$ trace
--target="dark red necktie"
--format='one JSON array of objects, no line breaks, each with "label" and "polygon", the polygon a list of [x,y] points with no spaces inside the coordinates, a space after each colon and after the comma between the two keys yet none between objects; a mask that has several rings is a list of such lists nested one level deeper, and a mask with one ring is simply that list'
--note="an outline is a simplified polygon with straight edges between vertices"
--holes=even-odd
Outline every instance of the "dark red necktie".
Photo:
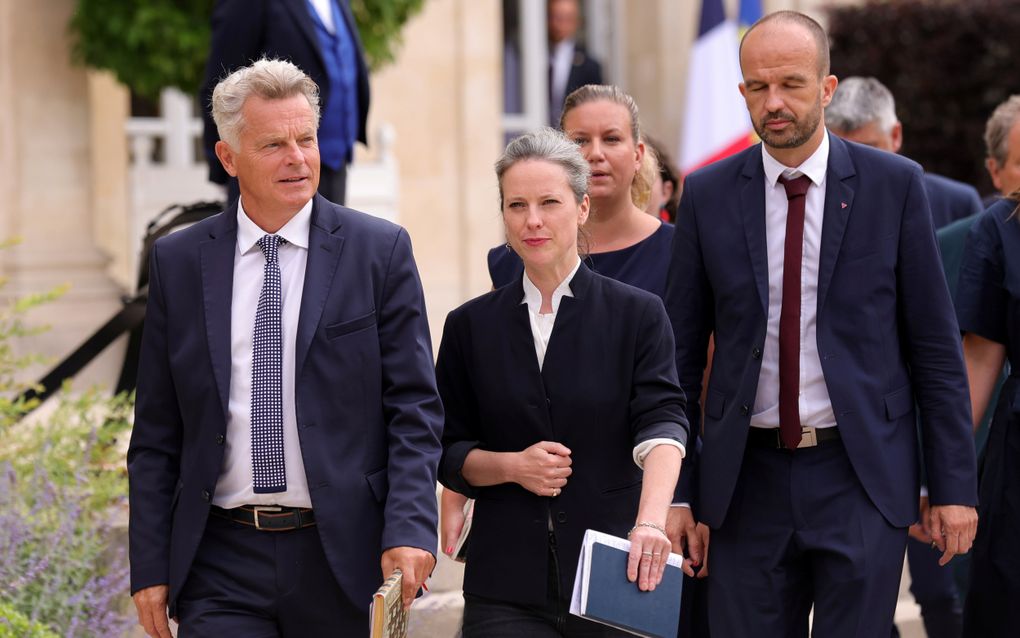
[{"label": "dark red necktie", "polygon": [[811,182],[809,177],[803,175],[795,179],[779,178],[786,191],[788,202],[783,268],[782,302],[779,329],[779,403],[780,437],[784,446],[789,449],[796,449],[801,440],[801,426],[799,413],[801,293],[802,256],[806,193]]}]

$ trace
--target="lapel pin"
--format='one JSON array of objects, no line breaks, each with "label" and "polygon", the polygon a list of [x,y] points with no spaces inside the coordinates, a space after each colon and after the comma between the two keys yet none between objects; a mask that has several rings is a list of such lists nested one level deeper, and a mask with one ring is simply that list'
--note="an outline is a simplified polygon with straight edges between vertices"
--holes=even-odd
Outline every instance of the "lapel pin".
[{"label": "lapel pin", "polygon": [[841,202],[841,209],[846,209],[847,207],[848,206],[846,202]]}]

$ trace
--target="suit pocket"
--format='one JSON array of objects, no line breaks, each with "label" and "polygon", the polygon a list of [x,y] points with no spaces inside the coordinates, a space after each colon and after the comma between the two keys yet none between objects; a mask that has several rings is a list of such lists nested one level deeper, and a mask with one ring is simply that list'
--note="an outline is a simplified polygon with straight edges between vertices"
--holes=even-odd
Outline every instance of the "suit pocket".
[{"label": "suit pocket", "polygon": [[347,321],[336,323],[326,327],[326,338],[330,340],[370,327],[376,323],[376,316],[374,310],[367,314]]},{"label": "suit pocket", "polygon": [[722,418],[725,407],[725,395],[717,390],[709,389],[706,393],[705,406],[704,411],[707,418],[718,420]]},{"label": "suit pocket", "polygon": [[381,503],[385,501],[388,493],[388,477],[387,468],[384,467],[369,473],[365,475],[366,480],[371,490],[377,501]]},{"label": "suit pocket", "polygon": [[884,399],[887,419],[893,421],[907,415],[913,410],[914,404],[914,399],[912,394],[911,387],[908,385],[885,396]]}]

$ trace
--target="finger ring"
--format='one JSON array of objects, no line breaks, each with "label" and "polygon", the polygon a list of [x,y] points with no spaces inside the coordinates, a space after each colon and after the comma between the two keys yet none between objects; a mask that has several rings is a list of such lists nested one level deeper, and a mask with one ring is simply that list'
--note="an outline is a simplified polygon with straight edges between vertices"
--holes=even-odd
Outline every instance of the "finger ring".
[{"label": "finger ring", "polygon": [[653,553],[649,551],[646,551],[641,553],[644,556],[653,556]]},{"label": "finger ring", "polygon": [[654,558],[655,557],[660,557],[661,555],[661,553],[660,552],[656,552],[652,554]]},{"label": "finger ring", "polygon": [[932,549],[936,549],[937,547],[937,543],[934,541],[931,542],[931,547]]}]

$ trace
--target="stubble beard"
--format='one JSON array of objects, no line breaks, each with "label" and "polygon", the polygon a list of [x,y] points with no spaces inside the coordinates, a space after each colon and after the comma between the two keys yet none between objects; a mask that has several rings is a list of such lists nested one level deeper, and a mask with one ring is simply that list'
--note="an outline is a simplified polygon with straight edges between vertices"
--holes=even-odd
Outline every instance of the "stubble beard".
[{"label": "stubble beard", "polygon": [[[796,148],[808,142],[820,125],[822,111],[821,100],[818,100],[812,110],[806,114],[803,120],[795,118],[792,113],[780,111],[766,114],[762,119],[755,123],[755,131],[765,144],[771,148],[782,149]],[[791,120],[792,127],[786,131],[778,132],[772,132],[766,127],[766,122],[777,117]]]}]

